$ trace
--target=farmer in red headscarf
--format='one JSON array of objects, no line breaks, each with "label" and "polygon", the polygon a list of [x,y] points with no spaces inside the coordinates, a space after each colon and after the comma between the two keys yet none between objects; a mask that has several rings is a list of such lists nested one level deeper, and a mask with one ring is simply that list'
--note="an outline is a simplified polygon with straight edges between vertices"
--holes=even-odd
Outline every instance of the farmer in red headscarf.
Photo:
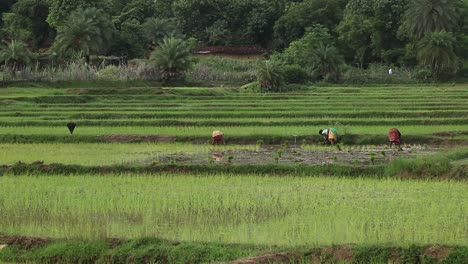
[{"label": "farmer in red headscarf", "polygon": [[225,144],[223,134],[221,131],[217,130],[214,130],[212,134],[212,138],[211,143],[213,144],[217,144],[221,143],[221,142]]}]

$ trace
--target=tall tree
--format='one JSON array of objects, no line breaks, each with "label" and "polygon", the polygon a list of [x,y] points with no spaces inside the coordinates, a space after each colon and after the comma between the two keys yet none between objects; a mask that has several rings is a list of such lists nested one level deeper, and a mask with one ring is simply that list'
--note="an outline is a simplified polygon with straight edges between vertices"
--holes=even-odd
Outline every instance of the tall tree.
[{"label": "tall tree", "polygon": [[143,25],[143,29],[148,40],[153,43],[157,43],[162,41],[164,37],[172,36],[180,38],[183,38],[182,34],[178,32],[177,26],[176,22],[174,18],[160,18],[152,17],[147,19]]},{"label": "tall tree", "polygon": [[89,57],[92,55],[104,54],[111,44],[114,29],[107,14],[101,10],[94,8],[82,9],[80,8],[75,11],[65,20],[63,25],[58,28],[58,33],[56,40],[52,49],[57,52],[60,56],[65,57],[69,56],[73,54],[80,53],[89,61]]},{"label": "tall tree", "polygon": [[320,24],[326,27],[329,31],[333,33],[337,25],[342,19],[345,1],[339,0],[304,0],[306,1],[296,3],[292,2],[288,7],[286,13],[279,19],[275,22],[274,29],[274,35],[275,47],[279,49],[287,47],[291,41],[301,38],[304,34],[307,28],[312,26],[315,24]]},{"label": "tall tree", "polygon": [[394,63],[398,61],[404,52],[404,42],[399,39],[397,34],[401,18],[404,13],[408,0],[350,0],[346,7],[344,17],[338,26],[339,38],[346,56],[347,61],[357,64],[362,67],[367,63],[377,61],[381,62]]},{"label": "tall tree", "polygon": [[11,42],[4,46],[0,50],[0,62],[4,63],[7,68],[8,68],[15,74],[20,67],[25,66],[31,63],[32,55],[26,47],[25,43],[18,41],[12,40]]},{"label": "tall tree", "polygon": [[109,8],[108,1],[106,0],[50,0],[50,12],[47,18],[47,21],[51,27],[56,28],[63,25],[72,12],[79,8],[85,9],[93,7],[100,9],[105,10]]},{"label": "tall tree", "polygon": [[143,25],[146,19],[152,17],[156,17],[156,12],[155,8],[156,4],[154,0],[130,0],[122,10],[119,15],[113,17],[113,22],[118,32],[116,39],[111,48],[112,53],[121,56],[125,56],[129,58],[144,57],[146,54],[149,38],[146,34],[145,29]]},{"label": "tall tree", "polygon": [[173,4],[173,11],[182,32],[189,37],[193,37],[205,43],[226,45],[233,44],[237,45],[248,44],[261,44],[266,45],[271,42],[273,24],[283,12],[285,0],[259,0],[255,1],[247,0],[175,0]]},{"label": "tall tree", "polygon": [[159,48],[154,51],[151,55],[151,61],[157,66],[160,71],[163,80],[167,81],[171,81],[179,79],[184,75],[185,71],[189,69],[192,65],[193,61],[191,54],[190,47],[187,42],[186,42],[181,39],[173,37],[163,38],[163,41],[159,44]]},{"label": "tall tree", "polygon": [[282,53],[272,56],[273,60],[281,61],[287,64],[294,64],[299,65],[308,71],[317,79],[323,79],[327,81],[336,81],[339,79],[343,62],[342,58],[334,44],[333,38],[326,28],[321,25],[317,25],[313,28],[307,29],[307,33],[300,39],[292,42],[288,48]]},{"label": "tall tree", "polygon": [[419,40],[423,38],[427,34],[433,32],[442,31],[451,32],[456,29],[459,22],[460,14],[459,5],[457,4],[458,0],[412,0],[409,4],[409,6],[404,15],[402,24],[400,28],[400,34],[408,36],[410,39]]},{"label": "tall tree", "polygon": [[417,57],[419,64],[429,67],[432,71],[434,78],[439,79],[448,79],[454,75],[458,66],[458,59],[454,51],[454,44],[456,40],[450,32],[441,31],[429,33],[418,43]]},{"label": "tall tree", "polygon": [[24,28],[29,30],[31,34],[31,37],[29,42],[32,46],[36,47],[43,43],[47,41],[51,32],[51,29],[46,20],[49,13],[49,5],[48,0],[18,0],[12,7],[12,12],[28,26]]},{"label": "tall tree", "polygon": [[311,65],[312,73],[316,78],[321,79],[328,82],[335,82],[340,79],[341,71],[341,67],[343,63],[341,56],[336,48],[332,45],[319,42],[316,48],[312,50]]}]

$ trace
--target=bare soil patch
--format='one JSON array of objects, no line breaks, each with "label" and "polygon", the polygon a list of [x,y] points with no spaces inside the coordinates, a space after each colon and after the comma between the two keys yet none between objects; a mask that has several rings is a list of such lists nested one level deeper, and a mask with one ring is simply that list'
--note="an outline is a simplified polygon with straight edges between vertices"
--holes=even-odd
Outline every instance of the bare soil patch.
[{"label": "bare soil patch", "polygon": [[392,148],[385,146],[372,146],[374,147],[361,146],[350,148],[343,148],[339,149],[335,146],[331,146],[327,149],[322,149],[318,150],[289,147],[275,146],[269,145],[253,150],[239,150],[213,151],[188,154],[184,153],[170,154],[162,154],[143,162],[148,164],[155,163],[209,164],[275,164],[273,163],[286,164],[321,165],[336,164],[372,165],[385,163],[397,158],[408,157],[408,158],[427,155],[432,155],[438,152],[439,148],[418,145],[404,146],[401,151],[396,148]]},{"label": "bare soil patch", "polygon": [[20,248],[20,249],[31,250],[41,247],[49,243],[50,241],[49,239],[45,238],[30,237],[22,236],[16,236],[6,235],[0,234],[0,244],[3,244],[9,246],[14,246]]},{"label": "bare soil patch", "polygon": [[177,139],[176,138],[175,136],[165,135],[138,135],[126,134],[128,135],[122,134],[111,134],[107,135],[103,135],[102,138],[105,142],[123,143],[136,142],[173,142]]},{"label": "bare soil patch", "polygon": [[282,252],[280,253],[272,253],[260,255],[261,256],[243,258],[239,259],[229,262],[226,263],[230,264],[259,264],[282,263],[295,263],[296,261],[300,261],[302,257],[301,254],[289,252]]},{"label": "bare soil patch", "polygon": [[432,257],[438,260],[438,261],[442,261],[447,255],[450,252],[451,248],[439,245],[435,245],[428,247],[424,252],[425,255]]}]

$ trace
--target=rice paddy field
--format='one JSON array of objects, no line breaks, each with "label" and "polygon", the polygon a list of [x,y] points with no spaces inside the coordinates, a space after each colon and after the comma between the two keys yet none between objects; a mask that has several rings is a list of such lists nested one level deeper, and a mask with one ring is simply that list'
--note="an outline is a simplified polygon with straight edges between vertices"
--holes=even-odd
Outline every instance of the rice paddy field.
[{"label": "rice paddy field", "polygon": [[[118,254],[111,244],[107,253],[90,250],[77,257],[65,250],[52,254],[44,243],[83,241],[130,241],[142,263],[206,263],[277,252],[346,245],[353,247],[416,247],[420,249],[419,262],[400,257],[404,263],[419,263],[428,256],[422,247],[440,245],[444,254],[433,258],[437,262],[451,260],[449,252],[461,252],[460,263],[468,262],[468,85],[448,86],[331,87],[305,87],[299,91],[273,94],[249,93],[236,88],[172,87],[76,88],[7,87],[0,90],[0,262],[26,262],[47,261],[61,255],[63,262],[93,262],[118,263],[129,262],[127,258],[108,261]],[[162,253],[149,247],[150,239],[162,239],[174,247],[182,243],[190,243],[200,250],[181,261],[169,258],[158,259]],[[335,126],[342,140],[337,146],[323,145],[317,130]],[[349,249],[353,258],[339,257],[325,250],[319,263],[356,262],[361,256],[358,251]],[[404,137],[401,148],[387,146],[387,133],[392,126],[398,128]],[[209,145],[212,130],[224,131],[226,145]],[[240,251],[206,256],[215,245]],[[20,238],[32,239],[41,246],[21,248]],[[73,135],[68,131],[67,122],[77,123]],[[276,259],[266,262],[234,262],[239,263],[290,263]],[[390,263],[392,252],[380,263]],[[318,263],[303,258],[301,263]]]}]

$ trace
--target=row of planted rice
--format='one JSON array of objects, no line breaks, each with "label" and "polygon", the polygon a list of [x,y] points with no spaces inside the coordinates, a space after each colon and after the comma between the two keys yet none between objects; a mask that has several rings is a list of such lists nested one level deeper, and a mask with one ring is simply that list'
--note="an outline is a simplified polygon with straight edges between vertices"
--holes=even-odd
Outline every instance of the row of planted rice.
[{"label": "row of planted rice", "polygon": [[177,88],[161,89],[157,88],[113,89],[25,89],[15,88],[7,89],[0,94],[3,106],[0,112],[0,134],[29,134],[66,135],[67,129],[57,129],[72,120],[78,124],[77,135],[124,134],[154,134],[194,136],[208,135],[214,129],[220,129],[228,135],[244,136],[249,135],[267,136],[272,135],[307,135],[323,126],[336,126],[342,133],[363,134],[385,134],[389,127],[398,126],[404,135],[431,134],[450,131],[468,132],[468,106],[466,102],[468,95],[466,87],[448,86],[446,87],[378,87],[355,88],[341,87],[313,87],[308,90],[281,94],[252,94],[223,89],[199,88],[195,89]]}]

